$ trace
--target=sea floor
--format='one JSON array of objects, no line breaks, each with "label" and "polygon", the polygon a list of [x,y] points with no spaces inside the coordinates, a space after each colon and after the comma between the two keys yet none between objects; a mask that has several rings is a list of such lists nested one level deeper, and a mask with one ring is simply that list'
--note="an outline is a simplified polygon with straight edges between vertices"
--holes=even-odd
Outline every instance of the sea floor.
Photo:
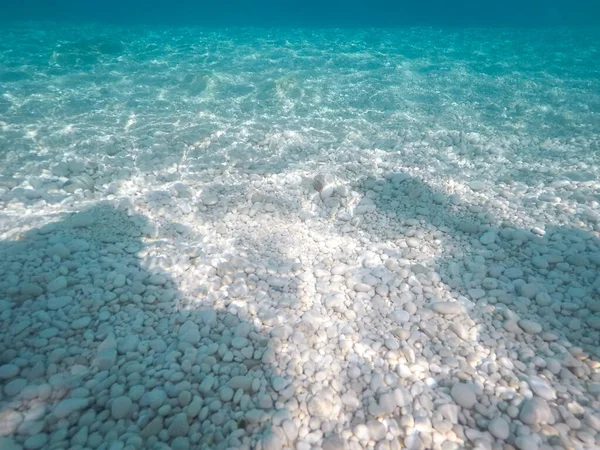
[{"label": "sea floor", "polygon": [[600,447],[600,29],[271,29],[129,28],[25,22],[0,27],[0,449],[324,449],[592,449]]}]

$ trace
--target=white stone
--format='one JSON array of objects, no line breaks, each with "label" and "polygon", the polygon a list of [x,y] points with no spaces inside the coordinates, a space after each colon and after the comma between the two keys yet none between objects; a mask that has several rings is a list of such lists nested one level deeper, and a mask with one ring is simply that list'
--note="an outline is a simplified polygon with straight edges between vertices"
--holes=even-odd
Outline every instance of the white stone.
[{"label": "white stone", "polygon": [[519,327],[524,331],[530,334],[537,334],[541,332],[543,328],[540,324],[532,320],[528,319],[522,319],[518,321],[518,323]]},{"label": "white stone", "polygon": [[180,327],[179,332],[179,339],[181,342],[185,342],[193,345],[197,345],[200,340],[200,333],[199,328],[197,324],[193,322],[188,320]]},{"label": "white stone", "polygon": [[379,401],[379,406],[385,413],[390,414],[395,410],[397,406],[396,397],[393,393],[385,393],[380,396]]},{"label": "white stone", "polygon": [[237,336],[233,338],[231,342],[231,346],[235,349],[241,349],[247,347],[249,344],[249,340],[244,337],[238,336]]},{"label": "white stone", "polygon": [[402,309],[396,309],[391,313],[391,317],[396,323],[401,324],[408,322],[410,319],[410,314],[406,311]]},{"label": "white stone", "polygon": [[462,407],[467,409],[471,409],[475,404],[477,400],[476,396],[471,386],[467,384],[458,382],[453,386],[451,391],[451,395],[456,404]]},{"label": "white stone", "polygon": [[3,389],[4,393],[7,397],[11,397],[15,396],[23,391],[26,387],[28,383],[27,379],[21,378],[16,378],[5,384]]},{"label": "white stone", "polygon": [[142,398],[143,403],[148,405],[154,409],[158,409],[167,401],[167,396],[164,390],[159,388],[156,388],[146,393]]},{"label": "white stone", "polygon": [[473,191],[477,192],[483,190],[485,187],[485,182],[478,180],[474,180],[470,182],[469,181],[469,186]]},{"label": "white stone", "polygon": [[529,376],[528,383],[533,392],[538,396],[546,400],[552,400],[556,398],[556,393],[548,381],[544,379],[537,376]]},{"label": "white stone", "polygon": [[22,450],[23,447],[11,438],[7,437],[0,437],[0,449],[3,450]]},{"label": "white stone", "polygon": [[212,325],[216,324],[217,318],[216,312],[210,308],[206,308],[201,310],[198,312],[198,317],[203,324],[212,326]]},{"label": "white stone", "polygon": [[277,434],[272,432],[269,430],[262,435],[261,442],[261,448],[264,450],[281,450],[283,447],[283,443],[281,439]]},{"label": "white stone", "polygon": [[76,330],[78,329],[82,329],[88,327],[92,321],[92,320],[91,316],[84,316],[74,320],[71,324],[71,328]]},{"label": "white stone", "polygon": [[84,212],[86,213],[80,213],[76,214],[72,217],[70,222],[72,227],[77,228],[83,228],[92,226],[95,222],[95,217],[90,213]]},{"label": "white stone", "polygon": [[160,432],[164,429],[163,420],[163,416],[157,416],[145,426],[141,433],[141,437],[145,439],[154,436],[158,436]]},{"label": "white stone", "polygon": [[7,379],[16,377],[19,373],[20,371],[19,367],[13,364],[6,364],[1,366],[0,367],[0,379]]},{"label": "white stone", "polygon": [[385,426],[383,423],[376,420],[369,420],[366,425],[369,431],[370,438],[377,442],[383,440],[386,435],[387,431]]},{"label": "white stone", "polygon": [[87,407],[89,403],[86,398],[68,398],[58,403],[53,409],[53,415],[59,419],[67,418],[71,413],[82,410]]},{"label": "white stone", "polygon": [[159,286],[166,284],[167,280],[167,279],[164,275],[158,274],[153,274],[146,280],[147,284]]},{"label": "white stone", "polygon": [[249,392],[251,389],[253,381],[253,377],[249,376],[233,376],[229,381],[229,385],[235,392],[237,389],[241,389],[247,392]]},{"label": "white stone", "polygon": [[495,242],[497,235],[496,233],[492,231],[488,231],[481,236],[479,240],[484,245],[489,245]]},{"label": "white stone", "polygon": [[184,413],[178,413],[175,417],[168,429],[170,435],[174,437],[185,436],[188,432],[190,427],[188,421],[188,416]]},{"label": "white stone", "polygon": [[121,273],[118,273],[113,280],[113,286],[116,288],[120,288],[126,285],[126,280],[127,280],[125,275]]},{"label": "white stone", "polygon": [[500,417],[496,417],[489,422],[488,426],[488,430],[492,435],[498,439],[502,440],[506,440],[510,435],[510,428],[508,422],[504,418]]},{"label": "white stone", "polygon": [[118,342],[117,349],[120,354],[125,354],[130,353],[136,351],[140,342],[140,338],[134,334],[129,334],[119,339]]},{"label": "white stone", "polygon": [[57,292],[64,289],[68,286],[68,280],[63,276],[59,276],[51,281],[47,286],[46,288],[48,292],[52,293]]},{"label": "white stone", "polygon": [[439,314],[446,315],[454,315],[463,313],[463,308],[461,304],[457,302],[449,302],[444,301],[440,302],[435,302],[430,305],[431,309]]},{"label": "white stone", "polygon": [[532,259],[532,264],[537,268],[542,269],[546,269],[549,267],[549,263],[546,257],[542,256],[534,256]]},{"label": "white stone", "polygon": [[211,194],[204,194],[202,198],[202,203],[206,206],[213,206],[217,204],[218,202],[218,196]]},{"label": "white stone", "polygon": [[121,396],[114,399],[111,406],[111,414],[113,419],[118,420],[126,418],[131,414],[133,403],[131,399],[127,396]]},{"label": "white stone", "polygon": [[546,401],[539,397],[533,397],[533,398],[525,400],[519,414],[519,418],[525,425],[540,425],[549,423],[552,418],[552,413]]},{"label": "white stone", "polygon": [[44,433],[41,433],[30,437],[23,443],[23,448],[27,450],[35,450],[43,448],[46,444],[48,440],[48,435]]},{"label": "white stone", "polygon": [[50,310],[57,310],[65,307],[71,304],[73,300],[73,298],[69,296],[61,296],[57,297],[53,297],[49,298],[47,304],[47,308]]},{"label": "white stone", "polygon": [[308,410],[311,415],[321,419],[329,419],[333,411],[333,407],[331,395],[326,388],[316,393],[313,397],[311,397],[307,404]]},{"label": "white stone", "polygon": [[412,400],[412,396],[411,396],[410,392],[403,388],[399,387],[399,388],[394,389],[393,393],[395,398],[396,405],[401,408],[406,407],[406,406],[411,404]]},{"label": "white stone", "polygon": [[94,365],[100,370],[110,370],[116,364],[117,356],[117,342],[114,335],[110,335],[98,346],[96,356],[94,360]]}]

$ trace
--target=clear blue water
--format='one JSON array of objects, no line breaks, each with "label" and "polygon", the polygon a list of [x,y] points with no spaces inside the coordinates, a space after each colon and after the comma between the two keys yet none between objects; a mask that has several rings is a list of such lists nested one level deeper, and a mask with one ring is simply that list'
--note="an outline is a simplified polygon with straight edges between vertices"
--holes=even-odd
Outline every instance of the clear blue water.
[{"label": "clear blue water", "polygon": [[5,19],[34,19],[101,21],[127,23],[151,23],[170,24],[179,23],[208,25],[285,26],[289,25],[352,26],[438,25],[503,26],[574,25],[591,25],[600,23],[600,2],[593,0],[504,0],[440,0],[418,1],[368,0],[331,0],[327,1],[269,0],[197,1],[157,1],[127,0],[123,1],[69,0],[46,1],[42,0],[9,1],[3,0],[0,5],[0,18]]}]

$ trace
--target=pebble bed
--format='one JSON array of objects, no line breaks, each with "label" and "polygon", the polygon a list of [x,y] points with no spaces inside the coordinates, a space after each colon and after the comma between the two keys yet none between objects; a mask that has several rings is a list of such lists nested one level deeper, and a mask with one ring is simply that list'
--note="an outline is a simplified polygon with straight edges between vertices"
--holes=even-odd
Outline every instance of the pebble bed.
[{"label": "pebble bed", "polygon": [[[550,31],[537,41],[526,32],[406,30],[402,31],[286,31],[281,38],[262,31],[133,30],[126,45],[122,30],[89,28],[85,40],[77,30],[25,26],[3,29],[0,44],[0,146],[0,449],[5,450],[257,449],[261,450],[456,449],[591,449],[600,448],[600,276],[600,72],[581,63],[582,56],[599,53],[592,36]],[[212,68],[212,74],[193,72],[191,62]]]}]

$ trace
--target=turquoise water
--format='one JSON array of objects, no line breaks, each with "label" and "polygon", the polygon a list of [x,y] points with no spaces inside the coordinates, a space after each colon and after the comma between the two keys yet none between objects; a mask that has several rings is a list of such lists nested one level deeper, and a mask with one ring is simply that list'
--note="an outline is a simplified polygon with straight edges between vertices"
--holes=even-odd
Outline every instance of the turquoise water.
[{"label": "turquoise water", "polygon": [[214,26],[305,26],[309,25],[366,27],[371,26],[454,26],[518,26],[525,27],[545,25],[599,25],[600,7],[595,0],[531,0],[527,1],[509,0],[501,2],[490,0],[475,1],[469,0],[413,2],[385,0],[315,1],[234,0],[226,3],[179,0],[174,2],[131,0],[127,1],[59,0],[52,2],[37,0],[25,0],[19,3],[3,2],[0,6],[0,18],[10,20],[14,18],[25,19],[114,22],[128,24],[134,23],[175,24]]}]

